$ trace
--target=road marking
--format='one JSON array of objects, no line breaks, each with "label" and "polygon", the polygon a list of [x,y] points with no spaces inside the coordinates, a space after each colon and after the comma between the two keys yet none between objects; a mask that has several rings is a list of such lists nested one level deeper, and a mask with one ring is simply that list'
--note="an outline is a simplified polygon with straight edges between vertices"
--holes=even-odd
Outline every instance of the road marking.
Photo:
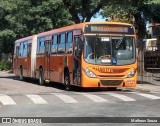
[{"label": "road marking", "polygon": [[0,94],[0,102],[4,105],[16,105],[16,104],[11,97],[7,96],[9,95]]},{"label": "road marking", "polygon": [[78,101],[77,101],[70,96],[65,94],[59,93],[52,93],[50,94],[54,95],[59,98],[66,103],[78,103]]},{"label": "road marking", "polygon": [[25,95],[30,99],[36,104],[47,104],[47,103],[43,98],[38,95]]},{"label": "road marking", "polygon": [[99,96],[91,94],[85,93],[79,93],[77,94],[81,94],[95,102],[106,102],[109,101]]},{"label": "road marking", "polygon": [[151,99],[160,99],[160,97],[154,95],[142,93],[135,92],[135,94],[145,97]]},{"label": "road marking", "polygon": [[127,96],[121,94],[111,93],[104,93],[102,94],[106,94],[120,99],[124,101],[136,101],[136,100]]}]

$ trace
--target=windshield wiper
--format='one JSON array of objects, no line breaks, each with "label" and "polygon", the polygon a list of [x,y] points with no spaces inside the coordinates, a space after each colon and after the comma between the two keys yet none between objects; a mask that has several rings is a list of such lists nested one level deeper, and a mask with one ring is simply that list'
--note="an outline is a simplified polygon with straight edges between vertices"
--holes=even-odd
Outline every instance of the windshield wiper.
[{"label": "windshield wiper", "polygon": [[125,36],[123,35],[119,41],[117,42],[115,47],[117,48],[115,49],[118,49],[123,41]]}]

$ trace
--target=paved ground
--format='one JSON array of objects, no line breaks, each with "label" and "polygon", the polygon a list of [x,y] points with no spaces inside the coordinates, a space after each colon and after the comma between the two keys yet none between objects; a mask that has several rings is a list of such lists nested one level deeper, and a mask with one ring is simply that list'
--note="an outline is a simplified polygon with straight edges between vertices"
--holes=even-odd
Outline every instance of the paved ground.
[{"label": "paved ground", "polygon": [[[155,74],[149,73],[146,74],[142,76],[138,76],[137,85],[137,87],[135,89],[143,91],[152,92],[157,92],[157,93],[159,92],[160,94],[160,74],[154,73]],[[4,71],[2,72],[1,70],[1,79],[4,75],[4,77],[7,76],[8,76],[8,77],[9,78],[15,75],[12,75],[14,74],[9,72],[10,71]],[[9,74],[7,73],[10,73],[10,76],[7,75]]]},{"label": "paved ground", "polygon": [[31,81],[19,81],[18,77],[14,76],[14,74],[9,74],[5,72],[0,72],[0,105],[23,105],[44,104],[69,104],[98,103],[112,103],[121,102],[138,101],[153,100],[160,99],[160,86],[147,83],[143,84],[137,84],[137,87],[134,89],[128,89],[113,91],[108,91],[104,89],[100,90],[87,89],[87,90],[79,88],[74,89],[74,91],[65,91],[63,86],[60,84],[46,84],[46,86],[39,86],[37,81],[29,80]]},{"label": "paved ground", "polygon": [[111,92],[107,91],[97,92],[72,92],[58,91],[60,92],[46,93],[36,93],[38,94],[33,93],[29,93],[25,94],[26,93],[6,94],[0,94],[0,105],[6,106],[9,105],[22,105],[20,106],[27,105],[48,105],[71,104],[75,105],[76,104],[82,104],[105,103],[118,103],[144,101],[159,100],[160,98],[160,93],[149,93],[145,92],[127,91],[117,91]]},{"label": "paved ground", "polygon": [[[160,94],[160,74],[154,73],[155,74],[149,73],[146,74],[142,76],[138,76],[137,85],[137,87],[135,89],[143,91],[152,92],[157,92],[157,93],[159,92]],[[2,75],[6,76],[5,75],[9,73],[10,72],[0,72],[5,74]],[[11,75],[10,73],[11,77],[14,76],[11,72]]]},{"label": "paved ground", "polygon": [[[33,117],[31,118],[38,117],[78,117],[94,117],[95,119],[98,117],[122,117],[125,119],[125,117],[131,117],[135,118],[142,117],[146,117],[150,118],[153,117],[157,118],[160,114],[159,108],[160,108],[159,100],[160,100],[160,92],[152,92],[144,90],[138,89],[129,89],[113,91],[101,90],[84,90],[78,88],[73,91],[69,92],[65,91],[63,86],[59,84],[51,84],[44,86],[39,86],[36,81],[19,81],[19,79],[12,74],[9,74],[5,72],[0,72],[0,119],[6,117]],[[60,124],[33,124],[30,126],[49,126],[47,125],[73,126],[77,125],[82,126],[104,126],[108,125],[113,126],[129,126],[127,125],[136,126],[157,126],[159,125],[150,123],[148,124],[142,123],[128,123],[124,124],[124,123],[119,124],[113,123],[109,124],[104,123],[62,123]],[[15,123],[11,126],[19,126],[23,125],[27,126],[30,124],[19,124]],[[10,126],[10,124],[3,124],[6,126]],[[137,88],[140,88],[138,83]],[[115,122],[118,118],[115,118]],[[148,90],[148,86],[146,85],[146,86]],[[153,84],[152,88],[155,86]]]}]

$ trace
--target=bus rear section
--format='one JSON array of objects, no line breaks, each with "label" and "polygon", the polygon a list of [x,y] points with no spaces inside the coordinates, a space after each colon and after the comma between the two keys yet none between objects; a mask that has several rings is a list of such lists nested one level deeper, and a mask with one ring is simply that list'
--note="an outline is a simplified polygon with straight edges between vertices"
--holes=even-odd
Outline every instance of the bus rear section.
[{"label": "bus rear section", "polygon": [[37,48],[36,44],[37,39],[36,35],[32,36],[31,36],[20,39],[15,41],[14,53],[13,64],[13,68],[15,75],[19,76],[21,81],[22,80],[25,78],[23,77],[30,77],[35,78],[35,72],[36,60],[35,62],[36,56],[36,46]]}]

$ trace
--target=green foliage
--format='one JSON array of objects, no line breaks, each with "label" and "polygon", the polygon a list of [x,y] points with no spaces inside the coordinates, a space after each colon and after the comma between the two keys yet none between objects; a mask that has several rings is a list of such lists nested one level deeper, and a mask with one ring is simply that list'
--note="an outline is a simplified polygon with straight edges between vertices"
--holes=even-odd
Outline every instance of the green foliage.
[{"label": "green foliage", "polygon": [[155,3],[147,4],[146,7],[145,5],[143,10],[145,10],[143,12],[145,19],[151,22],[158,23],[160,23],[160,0],[159,3]]},{"label": "green foliage", "polygon": [[3,61],[0,61],[0,70],[10,70],[12,65],[11,66],[11,62],[5,60],[1,60]]},{"label": "green foliage", "polygon": [[122,1],[116,0],[111,0],[108,4],[108,5],[104,7],[104,11],[102,13],[103,16],[106,17],[110,17],[112,19],[116,19],[122,22],[126,22],[131,23],[133,22],[133,19],[134,15],[140,13],[142,16],[145,9],[144,7],[149,5],[151,2],[151,0],[120,0]]},{"label": "green foliage", "polygon": [[91,17],[97,13],[103,6],[107,4],[109,0],[108,1],[104,0],[87,0],[89,1],[83,0],[31,0],[0,0],[0,32],[0,53],[13,53],[13,49],[14,43],[15,40],[21,38],[35,34],[49,30],[60,27],[75,23],[90,21]]},{"label": "green foliage", "polygon": [[71,18],[70,20],[69,14],[66,13],[66,11],[62,5],[63,5],[62,1],[54,0],[48,0],[44,1],[40,0],[36,1],[32,0],[25,1],[27,0],[8,0],[3,4],[4,8],[10,13],[7,15],[6,14],[6,19],[10,24],[11,27],[15,29],[18,38],[20,37],[27,36],[33,34],[37,34],[37,33],[52,29],[54,28],[61,27],[70,23],[72,23]]},{"label": "green foliage", "polygon": [[99,12],[101,8],[105,5],[107,5],[107,4],[110,0],[105,1],[107,0],[62,0],[66,8],[69,12],[72,17],[72,19],[73,19],[75,23],[85,22],[89,22],[92,16],[93,16],[98,12]]},{"label": "green foliage", "polygon": [[0,53],[2,53],[7,54],[12,52],[14,48],[13,49],[14,46],[13,41],[14,41],[16,37],[16,33],[15,35],[14,31],[7,29],[6,29],[0,32]]},{"label": "green foliage", "polygon": [[[117,21],[124,22],[133,23],[136,29],[138,37],[139,42],[138,44],[140,50],[142,46],[142,41],[144,38],[146,34],[146,25],[147,21],[158,22],[160,22],[160,4],[154,2],[156,1],[152,0],[116,0],[111,0],[108,5],[104,7],[104,12],[103,10],[102,14],[104,17],[108,17],[112,20],[110,21]],[[133,20],[134,19],[136,20]]]},{"label": "green foliage", "polygon": [[153,0],[154,2],[159,3],[160,3],[160,0]]},{"label": "green foliage", "polygon": [[60,0],[45,0],[47,1],[39,0],[4,0],[0,0],[0,49],[0,53],[12,53],[14,48],[13,49],[14,41],[17,39],[35,34],[49,30],[60,27],[65,26],[69,24],[72,24],[73,22],[70,15],[66,9],[65,9],[62,1]]},{"label": "green foliage", "polygon": [[[160,22],[160,15],[159,4],[153,3],[152,0],[94,0],[38,0],[0,0],[0,53],[13,53],[13,49],[14,41],[17,39],[35,34],[56,28],[64,26],[75,23],[86,22],[90,21],[91,17],[95,16],[100,9],[104,9],[102,15],[105,17],[115,17],[121,21],[128,22],[132,22],[132,17],[135,17],[135,23],[139,37],[144,36],[145,32],[145,22],[148,20],[156,21]],[[153,0],[156,2],[159,0]]]}]

